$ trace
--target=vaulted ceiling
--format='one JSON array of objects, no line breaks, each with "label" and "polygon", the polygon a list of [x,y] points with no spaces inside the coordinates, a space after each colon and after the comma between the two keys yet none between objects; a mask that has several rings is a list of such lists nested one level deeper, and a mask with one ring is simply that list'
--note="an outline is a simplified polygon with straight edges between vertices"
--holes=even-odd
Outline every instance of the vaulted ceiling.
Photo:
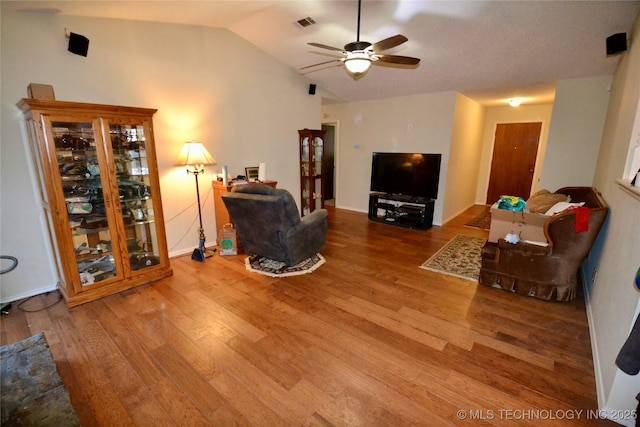
[{"label": "vaulted ceiling", "polygon": [[[482,1],[362,0],[360,39],[373,43],[396,34],[404,34],[409,41],[384,53],[422,58],[416,69],[397,69],[386,66],[374,66],[362,79],[354,80],[343,70],[341,62],[304,70],[299,68],[332,59],[331,55],[341,53],[312,47],[307,44],[313,42],[341,48],[356,39],[358,3],[354,0],[279,0],[123,1],[30,1],[17,3],[16,8],[69,15],[139,20],[227,28],[298,72],[302,73],[322,90],[332,94],[326,102],[354,101],[446,91],[458,91],[487,105],[498,105],[513,97],[524,97],[524,103],[552,102],[556,80],[607,75],[613,74],[620,56],[606,56],[605,41],[608,36],[618,33],[629,33],[640,10],[640,1]],[[308,16],[316,23],[304,28],[295,22]],[[202,52],[213,56],[217,52]]]}]

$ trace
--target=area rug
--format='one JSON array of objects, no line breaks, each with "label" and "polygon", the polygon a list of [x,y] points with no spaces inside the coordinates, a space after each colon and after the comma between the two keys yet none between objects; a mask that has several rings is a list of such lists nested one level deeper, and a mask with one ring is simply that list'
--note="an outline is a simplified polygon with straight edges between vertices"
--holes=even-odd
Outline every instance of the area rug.
[{"label": "area rug", "polygon": [[420,268],[477,282],[479,275],[481,264],[481,250],[486,241],[486,239],[461,235],[457,235],[435,254],[421,265]]},{"label": "area rug", "polygon": [[465,226],[487,230],[490,230],[491,215],[489,206],[486,206],[485,210],[479,214],[471,220],[465,224]]},{"label": "area rug", "polygon": [[314,271],[327,261],[318,253],[296,265],[287,267],[284,263],[277,261],[271,260],[265,257],[259,256],[253,256],[245,258],[245,265],[247,270],[253,272],[272,277],[283,277],[300,275],[312,273]]},{"label": "area rug", "polygon": [[1,372],[0,397],[1,416],[0,425],[5,426],[79,426],[80,422],[73,408],[67,391],[59,375],[44,334],[40,333],[25,340],[9,345],[0,348],[0,366]]}]

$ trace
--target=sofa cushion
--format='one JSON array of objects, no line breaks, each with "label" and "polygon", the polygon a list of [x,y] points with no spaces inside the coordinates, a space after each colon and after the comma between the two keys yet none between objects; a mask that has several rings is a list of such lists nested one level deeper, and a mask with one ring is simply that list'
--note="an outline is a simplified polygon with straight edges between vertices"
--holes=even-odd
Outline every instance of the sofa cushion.
[{"label": "sofa cushion", "polygon": [[573,203],[569,202],[558,202],[548,209],[545,213],[545,215],[550,216],[560,213],[570,208],[581,207],[586,203],[584,202],[577,202]]},{"label": "sofa cushion", "polygon": [[548,211],[554,205],[559,202],[568,202],[568,196],[563,194],[551,193],[548,190],[544,189],[533,194],[526,202],[526,207],[529,212],[536,213],[544,213]]}]

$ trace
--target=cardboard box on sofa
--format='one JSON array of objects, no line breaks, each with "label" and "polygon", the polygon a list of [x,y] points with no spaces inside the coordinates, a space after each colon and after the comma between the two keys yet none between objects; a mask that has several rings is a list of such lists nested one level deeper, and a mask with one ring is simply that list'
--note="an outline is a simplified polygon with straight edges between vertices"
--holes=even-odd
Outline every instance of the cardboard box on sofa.
[{"label": "cardboard box on sofa", "polygon": [[490,208],[491,216],[490,230],[488,242],[497,242],[499,238],[504,238],[507,234],[511,233],[519,235],[521,241],[528,241],[546,243],[547,241],[544,234],[544,224],[549,217],[543,214],[523,212],[515,212],[506,210],[498,209],[496,203]]}]

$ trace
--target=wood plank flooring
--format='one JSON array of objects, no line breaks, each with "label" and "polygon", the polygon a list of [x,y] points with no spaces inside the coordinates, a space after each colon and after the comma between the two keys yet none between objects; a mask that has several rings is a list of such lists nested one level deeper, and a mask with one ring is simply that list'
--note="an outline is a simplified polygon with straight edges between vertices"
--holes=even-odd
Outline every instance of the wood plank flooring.
[{"label": "wood plank flooring", "polygon": [[[84,426],[473,426],[611,426],[617,424],[597,418],[597,403],[589,333],[582,294],[570,303],[545,302],[479,286],[472,282],[420,269],[421,264],[458,233],[487,238],[488,232],[463,226],[483,208],[474,206],[446,225],[426,231],[414,231],[368,221],[365,214],[330,208],[329,231],[324,256],[328,262],[312,274],[278,279],[245,272],[244,256],[211,258],[200,264],[186,256],[172,259],[173,277],[70,309],[61,303],[42,311],[28,312],[15,308],[0,319],[2,346],[44,331],[63,380]],[[34,297],[22,306],[32,311],[56,300],[57,294]]]}]

